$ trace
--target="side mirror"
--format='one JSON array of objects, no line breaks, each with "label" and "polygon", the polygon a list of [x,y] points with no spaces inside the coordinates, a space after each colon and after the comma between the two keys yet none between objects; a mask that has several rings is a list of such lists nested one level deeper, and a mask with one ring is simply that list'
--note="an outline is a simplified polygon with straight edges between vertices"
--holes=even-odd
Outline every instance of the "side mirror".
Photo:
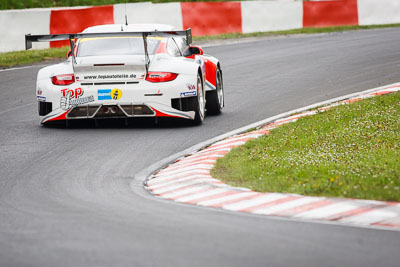
[{"label": "side mirror", "polygon": [[190,46],[185,50],[184,55],[185,57],[189,57],[195,55],[203,55],[203,49],[197,46]]},{"label": "side mirror", "polygon": [[71,55],[72,57],[72,51],[70,50],[66,53],[66,58],[68,59]]}]

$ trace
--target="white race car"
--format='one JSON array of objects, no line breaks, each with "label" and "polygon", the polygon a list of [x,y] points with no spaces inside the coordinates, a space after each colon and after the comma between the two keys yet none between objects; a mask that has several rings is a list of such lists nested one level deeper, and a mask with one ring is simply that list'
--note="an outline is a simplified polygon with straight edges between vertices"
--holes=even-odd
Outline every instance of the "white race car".
[{"label": "white race car", "polygon": [[26,49],[32,48],[32,42],[70,40],[71,49],[65,62],[40,69],[37,78],[36,94],[39,106],[40,120],[42,124],[50,122],[77,119],[129,118],[136,117],[174,117],[192,120],[194,124],[201,124],[206,114],[219,114],[224,105],[224,93],[221,67],[217,58],[204,54],[200,47],[190,46],[192,39],[191,30],[175,31],[170,25],[138,24],[120,25],[115,24],[90,27],[77,34],[34,35],[26,34]]}]

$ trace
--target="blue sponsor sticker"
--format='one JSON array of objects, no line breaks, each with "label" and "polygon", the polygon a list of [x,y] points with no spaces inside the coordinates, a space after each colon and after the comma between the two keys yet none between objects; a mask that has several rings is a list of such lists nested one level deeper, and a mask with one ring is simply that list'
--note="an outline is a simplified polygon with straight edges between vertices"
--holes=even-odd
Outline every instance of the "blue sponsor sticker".
[{"label": "blue sponsor sticker", "polygon": [[110,100],[112,99],[111,94],[111,89],[99,89],[97,93],[98,96],[98,100]]},{"label": "blue sponsor sticker", "polygon": [[190,92],[183,92],[179,95],[182,97],[191,96],[197,96],[197,91],[192,91]]},{"label": "blue sponsor sticker", "polygon": [[43,102],[47,101],[46,100],[46,97],[42,96],[37,96],[37,100]]}]

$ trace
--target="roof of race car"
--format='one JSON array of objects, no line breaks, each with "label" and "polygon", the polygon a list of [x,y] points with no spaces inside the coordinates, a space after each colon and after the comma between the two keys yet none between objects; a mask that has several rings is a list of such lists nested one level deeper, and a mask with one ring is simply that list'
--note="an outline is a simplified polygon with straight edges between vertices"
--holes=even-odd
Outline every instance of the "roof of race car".
[{"label": "roof of race car", "polygon": [[127,24],[129,25],[121,24],[109,24],[105,25],[101,25],[89,27],[84,30],[83,33],[92,33],[111,32],[115,32],[128,31],[132,32],[153,31],[170,31],[174,29],[173,26],[164,24]]}]

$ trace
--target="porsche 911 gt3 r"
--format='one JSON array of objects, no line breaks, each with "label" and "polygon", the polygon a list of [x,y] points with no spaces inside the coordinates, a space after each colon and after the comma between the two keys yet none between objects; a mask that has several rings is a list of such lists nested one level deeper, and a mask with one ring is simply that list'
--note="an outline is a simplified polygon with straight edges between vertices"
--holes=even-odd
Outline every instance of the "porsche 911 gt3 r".
[{"label": "porsche 911 gt3 r", "polygon": [[181,31],[174,31],[172,26],[151,24],[119,25],[114,24],[91,27],[77,34],[35,35],[26,34],[26,49],[32,48],[32,42],[47,41],[70,40],[71,49],[65,62],[40,69],[38,73],[36,90],[41,124],[56,121],[82,119],[124,118],[141,117],[174,117],[192,120],[196,124],[201,124],[206,114],[218,114],[224,106],[224,96],[222,72],[218,58],[203,54],[201,47],[190,46],[192,39],[191,30]]}]

